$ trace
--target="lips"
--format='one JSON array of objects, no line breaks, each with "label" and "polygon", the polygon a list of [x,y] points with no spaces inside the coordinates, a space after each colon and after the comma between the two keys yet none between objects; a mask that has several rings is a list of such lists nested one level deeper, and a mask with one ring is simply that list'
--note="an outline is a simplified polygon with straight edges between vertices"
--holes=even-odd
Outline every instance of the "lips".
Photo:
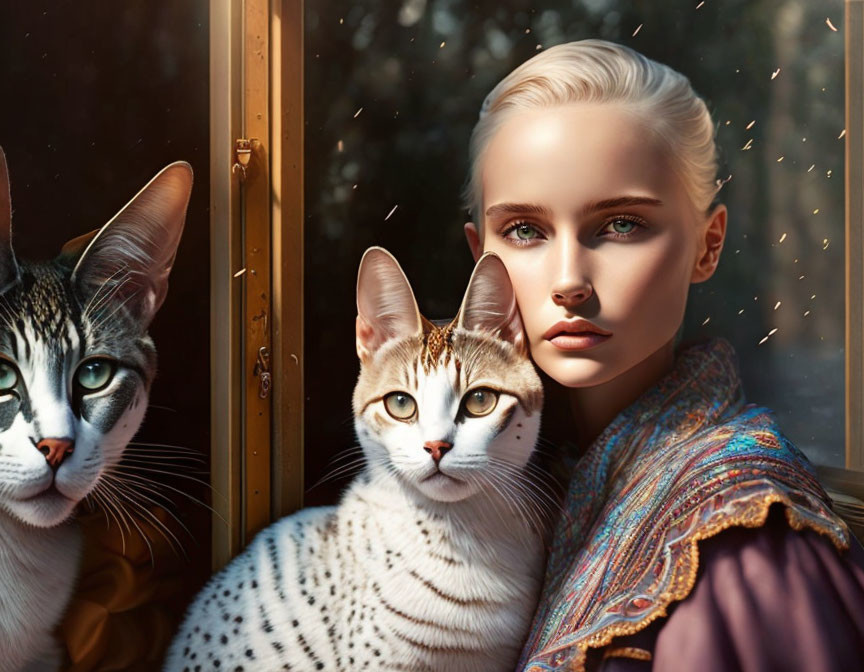
[{"label": "lips", "polygon": [[547,330],[542,337],[547,340],[551,340],[558,336],[598,336],[609,337],[612,333],[600,328],[586,320],[580,318],[573,320],[563,320],[558,322]]}]

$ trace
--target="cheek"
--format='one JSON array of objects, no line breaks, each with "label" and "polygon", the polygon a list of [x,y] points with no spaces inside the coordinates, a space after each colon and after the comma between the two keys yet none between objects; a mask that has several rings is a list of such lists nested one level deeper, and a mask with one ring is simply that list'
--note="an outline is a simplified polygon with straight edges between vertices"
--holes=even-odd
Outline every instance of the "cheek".
[{"label": "cheek", "polygon": [[543,250],[539,248],[528,250],[514,250],[504,243],[487,235],[484,250],[495,252],[503,261],[514,289],[521,317],[530,342],[536,340],[548,327],[548,315],[544,316],[543,311],[550,296],[553,279],[545,274],[552,266],[544,262]]}]

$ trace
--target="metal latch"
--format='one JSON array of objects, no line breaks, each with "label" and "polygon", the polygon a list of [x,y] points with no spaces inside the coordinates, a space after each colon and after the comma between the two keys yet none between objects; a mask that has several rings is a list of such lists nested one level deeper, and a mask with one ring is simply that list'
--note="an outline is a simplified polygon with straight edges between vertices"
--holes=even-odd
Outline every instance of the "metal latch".
[{"label": "metal latch", "polygon": [[252,374],[259,377],[259,388],[258,390],[259,398],[264,399],[268,397],[272,384],[272,380],[269,368],[269,363],[270,357],[269,352],[266,346],[259,347],[256,363]]},{"label": "metal latch", "polygon": [[241,182],[245,181],[246,177],[247,169],[251,160],[252,150],[252,144],[256,139],[250,139],[240,138],[235,140],[235,162],[232,167],[232,173],[236,175],[239,171]]}]

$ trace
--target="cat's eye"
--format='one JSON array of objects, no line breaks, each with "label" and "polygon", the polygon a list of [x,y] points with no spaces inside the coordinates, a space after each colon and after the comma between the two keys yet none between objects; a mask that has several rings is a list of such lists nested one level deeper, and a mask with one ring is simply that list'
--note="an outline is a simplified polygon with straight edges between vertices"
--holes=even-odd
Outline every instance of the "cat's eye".
[{"label": "cat's eye", "polygon": [[10,364],[4,361],[0,361],[0,394],[14,388],[18,381],[18,375],[16,369]]},{"label": "cat's eye", "polygon": [[413,417],[416,412],[416,402],[411,396],[403,392],[394,392],[385,396],[383,400],[387,412],[394,418],[400,420],[407,420]]},{"label": "cat's eye", "polygon": [[468,416],[479,417],[487,415],[497,406],[498,392],[488,388],[478,388],[467,393],[463,399],[463,407]]},{"label": "cat's eye", "polygon": [[108,359],[99,358],[85,361],[78,368],[75,375],[75,382],[88,391],[95,391],[105,387],[112,378],[116,368],[114,362]]}]

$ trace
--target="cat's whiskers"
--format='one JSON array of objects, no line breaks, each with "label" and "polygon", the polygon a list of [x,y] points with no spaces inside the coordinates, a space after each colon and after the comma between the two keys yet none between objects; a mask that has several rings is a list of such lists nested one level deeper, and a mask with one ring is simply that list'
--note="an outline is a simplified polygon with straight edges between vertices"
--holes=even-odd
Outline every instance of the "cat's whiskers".
[{"label": "cat's whiskers", "polygon": [[98,487],[89,493],[86,499],[91,504],[94,502],[98,503],[98,508],[105,516],[110,525],[110,520],[112,517],[117,524],[121,539],[121,551],[124,556],[126,552],[126,540],[123,527],[119,518],[115,512],[113,503],[108,498],[105,494],[100,491]]},{"label": "cat's whiskers", "polygon": [[181,520],[175,515],[171,509],[173,502],[167,495],[154,487],[145,483],[135,483],[135,490],[132,489],[132,484],[117,477],[109,474],[107,478],[109,482],[121,491],[144,497],[138,490],[143,490],[151,493],[155,496],[161,498],[162,501],[157,501],[147,497],[148,501],[164,509],[194,540],[194,536]]},{"label": "cat's whiskers", "polygon": [[[135,516],[128,511],[125,511],[129,517],[129,520],[138,531],[142,539],[148,548],[149,553],[151,560],[151,566],[155,567],[155,556],[151,542],[149,538],[138,523]],[[106,490],[113,493],[115,498],[115,501],[118,505],[122,502],[129,503],[129,500],[125,498],[119,493],[114,485],[104,480],[102,483]]]},{"label": "cat's whiskers", "polygon": [[348,474],[354,475],[355,470],[358,474],[366,464],[366,457],[356,458],[350,462],[335,469],[328,473],[311,486],[305,492],[309,492],[315,488],[327,482]]},{"label": "cat's whiskers", "polygon": [[[135,481],[136,484],[152,484],[175,492],[206,508],[215,515],[227,525],[228,523],[222,515],[215,509],[204,502],[184,491],[166,483],[160,482],[146,476],[136,473],[124,471],[122,463],[102,473],[104,477],[107,474],[113,475],[121,480],[128,480]],[[226,499],[211,486],[200,479],[166,471],[149,469],[142,467],[135,467],[135,471],[148,471],[170,475],[191,480],[199,484],[205,485],[211,490],[211,494]]]},{"label": "cat's whiskers", "polygon": [[[159,520],[149,508],[135,498],[140,498],[158,507],[175,520],[194,542],[194,536],[185,524],[164,504],[140,492],[129,489],[127,484],[120,482],[113,483],[122,494],[126,496],[129,503],[135,506],[152,520],[154,528],[158,530],[174,550],[174,544],[161,532],[162,528],[176,543],[178,548],[188,561],[188,556],[180,541],[163,521]],[[163,494],[152,488],[144,486],[138,486],[143,490],[164,498]]]}]

